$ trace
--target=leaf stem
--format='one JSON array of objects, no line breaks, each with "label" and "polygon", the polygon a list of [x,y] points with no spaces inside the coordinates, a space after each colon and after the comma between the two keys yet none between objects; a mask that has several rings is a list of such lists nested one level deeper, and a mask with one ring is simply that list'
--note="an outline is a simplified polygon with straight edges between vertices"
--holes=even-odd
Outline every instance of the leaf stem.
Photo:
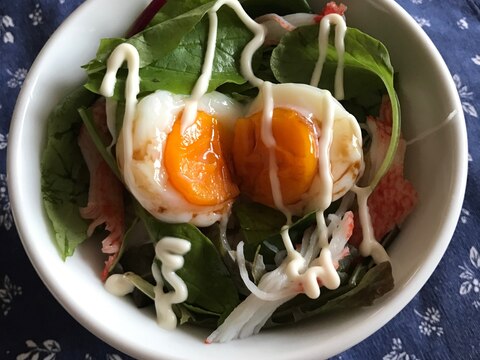
[{"label": "leaf stem", "polygon": [[401,130],[400,107],[398,97],[394,89],[392,83],[390,86],[386,86],[388,95],[390,98],[392,109],[392,128],[391,137],[388,149],[384,159],[382,163],[369,186],[369,188],[373,191],[378,184],[386,173],[387,173],[391,166],[396,153],[400,138]]}]

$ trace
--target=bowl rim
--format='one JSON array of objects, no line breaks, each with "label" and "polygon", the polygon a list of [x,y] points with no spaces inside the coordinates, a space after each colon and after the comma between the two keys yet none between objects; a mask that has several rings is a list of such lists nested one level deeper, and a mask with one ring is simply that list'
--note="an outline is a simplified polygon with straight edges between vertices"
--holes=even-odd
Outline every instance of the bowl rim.
[{"label": "bowl rim", "polygon": [[[436,244],[432,247],[430,255],[421,270],[415,274],[381,313],[375,315],[376,321],[368,326],[360,333],[354,334],[332,348],[330,352],[330,356],[345,350],[359,343],[382,327],[400,312],[415,296],[426,283],[438,265],[446,250],[453,235],[460,214],[467,183],[468,161],[468,147],[465,120],[460,99],[454,83],[447,66],[439,52],[427,35],[415,21],[399,4],[391,0],[376,0],[380,3],[399,15],[406,25],[416,30],[415,33],[425,45],[432,56],[436,59],[436,63],[442,75],[441,82],[447,86],[449,96],[455,105],[458,142],[460,148],[458,152],[457,165],[458,176],[451,194],[449,217],[442,226],[444,230]],[[89,0],[80,5],[62,24],[48,40],[32,65],[21,89],[12,117],[7,154],[7,180],[12,212],[18,233],[24,248],[34,268],[45,285],[61,305],[82,325],[103,340],[128,354],[149,358],[152,354],[145,353],[140,350],[132,343],[123,343],[110,334],[106,325],[99,326],[86,309],[76,308],[74,303],[63,293],[61,285],[47,275],[47,266],[38,255],[34,252],[27,234],[28,223],[22,215],[28,211],[20,200],[22,190],[16,180],[18,172],[17,164],[21,161],[20,137],[26,120],[25,116],[29,106],[31,92],[35,89],[37,74],[41,67],[41,60],[46,52],[51,51],[57,38],[61,36],[62,31],[84,14],[98,0]],[[313,356],[311,352],[304,352],[305,357]]]}]

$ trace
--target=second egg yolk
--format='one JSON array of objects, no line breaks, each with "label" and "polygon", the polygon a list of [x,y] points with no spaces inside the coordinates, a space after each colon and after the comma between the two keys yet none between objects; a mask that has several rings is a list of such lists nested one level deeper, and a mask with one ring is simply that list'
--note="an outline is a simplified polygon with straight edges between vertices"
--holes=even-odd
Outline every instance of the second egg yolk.
[{"label": "second egg yolk", "polygon": [[[296,204],[310,188],[312,182],[318,171],[318,141],[312,121],[292,109],[280,108],[274,108],[271,126],[276,145],[274,150],[278,169],[277,174],[280,184],[282,200],[285,205]],[[270,206],[274,206],[274,202],[270,180],[269,148],[264,144],[261,138],[262,118],[262,112],[254,114],[247,118],[239,119],[236,124],[234,136],[233,151],[234,166],[240,190],[247,195],[254,201]]]},{"label": "second egg yolk", "polygon": [[170,182],[190,203],[197,205],[217,205],[235,198],[239,192],[237,185],[233,182],[228,164],[228,155],[222,148],[220,129],[217,119],[210,115],[200,111],[197,115],[195,123],[182,132],[181,125],[181,113],[177,118],[171,132],[167,137],[163,159]]}]

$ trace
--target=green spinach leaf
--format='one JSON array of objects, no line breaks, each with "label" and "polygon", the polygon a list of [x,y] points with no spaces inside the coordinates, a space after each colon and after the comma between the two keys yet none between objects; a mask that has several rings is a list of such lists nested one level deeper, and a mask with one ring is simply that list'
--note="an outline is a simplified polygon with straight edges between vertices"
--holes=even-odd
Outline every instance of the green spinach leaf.
[{"label": "green spinach leaf", "polygon": [[[285,83],[291,82],[309,84],[311,75],[314,69],[319,55],[318,44],[318,25],[301,27],[283,36],[280,42],[273,52],[271,59],[271,66],[274,74],[278,81]],[[344,77],[345,99],[356,98],[366,93],[376,92],[384,88],[384,83],[376,71],[372,70],[374,61],[369,61],[372,56],[370,52],[374,46],[383,51],[381,61],[383,61],[383,56],[388,56],[386,49],[382,49],[379,42],[355,29],[348,28],[345,40],[345,58]],[[333,94],[335,76],[338,60],[337,53],[332,42],[329,46],[319,86],[321,88],[330,90]],[[388,68],[389,61],[384,68]],[[374,53],[378,53],[376,48]]]},{"label": "green spinach leaf", "polygon": [[78,134],[82,121],[77,111],[79,107],[90,105],[96,96],[83,88],[79,88],[71,93],[59,104],[55,108],[48,119],[47,140],[46,146],[43,152],[41,162],[41,184],[45,209],[53,227],[57,247],[63,259],[72,255],[76,247],[87,238],[86,231],[89,224],[80,217],[79,207],[86,205],[88,193],[89,173],[77,143]]},{"label": "green spinach leaf", "polygon": [[[160,89],[167,90],[177,93],[190,93],[201,72],[208,38],[208,30],[209,20],[205,15],[215,2],[208,2],[180,15],[165,20],[147,29],[135,36],[127,40],[121,39],[107,39],[103,40],[98,50],[96,58],[84,66],[88,75],[87,89],[98,94],[105,71],[107,58],[114,48],[123,42],[129,43],[136,47],[140,55],[141,97]],[[215,56],[209,90],[210,92],[225,83],[243,84],[245,80],[239,70],[240,55],[244,47],[252,37],[251,33],[238,18],[234,11],[226,6],[218,11],[218,29]],[[123,99],[127,69],[121,68],[117,75],[117,85],[115,91],[115,99]]]},{"label": "green spinach leaf", "polygon": [[187,304],[200,308],[209,313],[215,313],[222,317],[230,313],[239,302],[238,294],[233,281],[213,243],[195,226],[187,224],[169,224],[158,220],[149,214],[138,204],[136,208],[138,215],[143,221],[152,241],[156,242],[160,239],[167,236],[177,237],[187,240],[191,243],[191,249],[184,257],[185,261],[183,267],[177,271],[177,275],[181,277],[186,284],[188,289],[188,295]]}]

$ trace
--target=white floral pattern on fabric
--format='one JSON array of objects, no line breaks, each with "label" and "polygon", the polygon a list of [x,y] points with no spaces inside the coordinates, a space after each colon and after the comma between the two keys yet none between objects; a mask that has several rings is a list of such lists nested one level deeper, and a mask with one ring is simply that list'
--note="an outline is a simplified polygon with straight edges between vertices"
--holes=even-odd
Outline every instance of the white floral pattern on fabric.
[{"label": "white floral pattern on fabric", "polygon": [[462,84],[462,80],[458,74],[454,74],[453,79],[454,81],[462,103],[462,105],[464,112],[473,117],[478,117],[478,115],[477,111],[475,107],[470,101],[474,99],[474,95],[473,92],[469,91],[468,87],[467,86]]},{"label": "white floral pattern on fabric", "polygon": [[466,224],[468,221],[469,216],[470,218],[470,211],[464,208],[463,207],[461,211],[460,222],[461,220],[462,224]]},{"label": "white floral pattern on fabric", "polygon": [[41,5],[37,3],[32,13],[29,14],[29,18],[31,19],[32,23],[33,26],[37,26],[43,23],[43,12],[40,6]]},{"label": "white floral pattern on fabric", "polygon": [[7,69],[7,73],[12,77],[7,81],[7,86],[10,88],[17,88],[22,86],[28,72],[28,70],[24,68],[18,68],[17,70],[13,72]]},{"label": "white floral pattern on fabric", "polygon": [[462,30],[467,30],[469,27],[469,25],[465,16],[457,21],[457,26]]},{"label": "white floral pattern on fabric", "polygon": [[9,199],[7,189],[7,176],[4,174],[0,174],[0,227],[3,226],[7,231],[11,229],[13,225],[13,217],[11,211]]},{"label": "white floral pattern on fabric", "polygon": [[473,62],[475,64],[480,66],[480,54],[476,54],[478,55],[474,55],[476,56],[471,58],[471,59]]},{"label": "white floral pattern on fabric", "polygon": [[9,29],[9,28],[13,28],[15,26],[13,21],[11,17],[7,15],[0,15],[0,34],[4,43],[14,43],[14,36],[10,30]]},{"label": "white floral pattern on fabric", "polygon": [[[4,135],[5,134],[0,133],[0,150],[2,150],[6,149],[8,141],[8,134]],[[1,110],[1,106],[0,104],[0,108]]]},{"label": "white floral pattern on fabric", "polygon": [[439,337],[443,335],[444,331],[442,326],[440,326],[440,322],[441,316],[439,310],[433,307],[428,307],[424,314],[422,314],[415,309],[414,311],[416,315],[420,317],[422,320],[418,327],[420,331],[420,333],[426,336],[430,336],[433,334]]},{"label": "white floral pattern on fabric", "polygon": [[424,27],[431,27],[431,23],[430,20],[422,17],[415,16],[414,18],[419,25],[423,28]]},{"label": "white floral pattern on fabric", "polygon": [[54,340],[45,340],[41,345],[37,345],[36,341],[30,340],[25,341],[28,351],[17,355],[16,360],[51,360],[56,359],[56,355],[61,352],[61,348],[59,343]]},{"label": "white floral pattern on fabric", "polygon": [[3,316],[7,316],[12,307],[12,305],[14,298],[22,294],[22,288],[19,286],[14,284],[6,274],[3,280],[3,284],[0,290],[0,306]]},{"label": "white floral pattern on fabric", "polygon": [[465,296],[469,294],[475,296],[472,304],[476,309],[480,310],[480,256],[478,251],[476,247],[472,246],[469,253],[469,259],[473,269],[468,265],[464,262],[463,267],[461,264],[459,267],[463,272],[459,275],[460,279],[464,280],[461,285],[459,291],[460,295]]},{"label": "white floral pattern on fabric", "polygon": [[400,338],[394,338],[392,339],[393,345],[392,343],[391,351],[387,354],[383,356],[383,360],[420,360],[417,356],[413,354],[409,354],[405,351],[404,351],[402,342]]},{"label": "white floral pattern on fabric", "polygon": [[[106,354],[106,360],[122,360],[122,357],[120,355],[116,354]],[[93,356],[87,353],[85,356],[84,360],[96,360]]]}]

